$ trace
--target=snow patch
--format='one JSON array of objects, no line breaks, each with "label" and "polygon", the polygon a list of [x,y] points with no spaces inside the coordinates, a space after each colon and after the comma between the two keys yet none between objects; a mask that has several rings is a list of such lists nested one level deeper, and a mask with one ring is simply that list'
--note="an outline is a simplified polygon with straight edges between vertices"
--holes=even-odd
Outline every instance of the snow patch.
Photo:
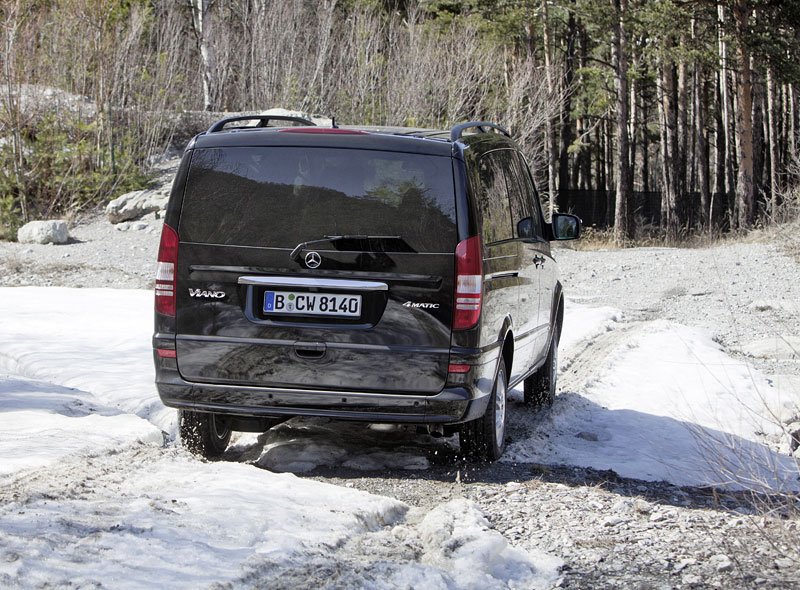
[{"label": "snow patch", "polygon": [[500,533],[492,530],[490,524],[481,510],[474,502],[463,499],[453,500],[434,509],[417,525],[425,549],[421,562],[441,568],[449,572],[458,588],[479,590],[498,587],[498,581],[504,581],[504,587],[530,589],[551,587],[557,578],[559,569],[564,564],[561,560],[543,553],[528,553],[512,547]]},{"label": "snow patch", "polygon": [[580,304],[568,298],[565,302],[565,308],[564,321],[560,338],[559,349],[562,365],[568,364],[570,358],[579,352],[578,345],[589,341],[604,333],[615,329],[617,323],[621,321],[623,315],[619,310],[609,307],[592,307]]},{"label": "snow patch", "polygon": [[400,521],[408,507],[396,500],[298,478],[289,474],[274,474],[250,466],[225,463],[202,463],[184,456],[166,454],[131,466],[123,472],[100,472],[87,479],[89,492],[79,497],[34,499],[25,504],[6,503],[0,511],[0,533],[4,541],[0,550],[0,574],[10,585],[92,587],[109,583],[119,589],[150,587],[154,581],[173,588],[190,588],[236,580],[244,570],[264,561],[292,560],[316,551],[330,551],[355,535],[377,530]]},{"label": "snow patch", "polygon": [[789,335],[778,336],[762,338],[748,343],[742,346],[742,352],[750,357],[780,360],[795,360],[800,359],[800,337]]},{"label": "snow patch", "polygon": [[0,439],[0,475],[24,469],[38,468],[54,464],[67,456],[81,454],[92,454],[115,449],[138,442],[159,445],[163,444],[163,437],[160,430],[145,420],[101,405],[88,393],[7,375],[0,375]]},{"label": "snow patch", "polygon": [[151,342],[153,327],[153,292],[143,290],[19,287],[15,288],[0,288],[0,316],[2,323],[0,334],[0,370],[44,382],[91,392],[101,404],[148,420],[174,437],[177,425],[175,410],[164,408],[155,389]]},{"label": "snow patch", "polygon": [[679,485],[711,485],[762,490],[786,490],[800,487],[797,462],[775,451],[783,432],[775,416],[789,402],[782,391],[772,387],[766,379],[746,364],[728,356],[706,331],[657,320],[644,325],[621,341],[583,394],[563,393],[556,398],[556,404],[535,433],[529,439],[514,442],[503,457],[505,461],[560,463],[613,470],[622,476],[647,480],[667,480]]}]

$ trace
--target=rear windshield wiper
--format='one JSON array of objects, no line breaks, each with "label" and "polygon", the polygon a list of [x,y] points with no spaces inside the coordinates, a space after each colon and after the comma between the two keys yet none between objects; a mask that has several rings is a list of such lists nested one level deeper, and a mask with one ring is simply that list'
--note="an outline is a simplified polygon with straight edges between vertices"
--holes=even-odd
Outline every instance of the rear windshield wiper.
[{"label": "rear windshield wiper", "polygon": [[415,252],[405,241],[401,236],[369,235],[330,235],[320,239],[312,240],[300,243],[294,248],[290,254],[292,260],[298,261],[302,252],[307,248],[316,244],[331,243],[350,240],[367,240],[400,241],[405,248],[398,251]]}]

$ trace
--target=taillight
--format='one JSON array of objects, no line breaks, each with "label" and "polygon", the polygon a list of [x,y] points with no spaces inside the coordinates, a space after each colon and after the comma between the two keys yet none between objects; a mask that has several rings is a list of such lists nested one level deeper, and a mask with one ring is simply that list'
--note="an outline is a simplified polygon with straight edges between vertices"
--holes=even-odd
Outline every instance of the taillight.
[{"label": "taillight", "polygon": [[453,329],[468,329],[474,327],[477,323],[480,315],[482,302],[482,286],[483,268],[480,236],[474,236],[460,242],[455,250],[456,264],[455,311],[453,318]]},{"label": "taillight", "polygon": [[176,316],[176,273],[179,237],[176,230],[164,223],[162,231],[158,255],[158,262],[155,283],[155,309],[157,313],[170,316]]}]

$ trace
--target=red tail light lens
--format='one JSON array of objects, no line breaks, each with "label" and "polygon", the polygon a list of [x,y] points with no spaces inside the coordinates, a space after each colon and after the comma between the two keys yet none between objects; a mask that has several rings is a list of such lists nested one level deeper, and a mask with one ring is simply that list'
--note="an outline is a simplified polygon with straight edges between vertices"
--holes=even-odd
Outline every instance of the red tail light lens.
[{"label": "red tail light lens", "polygon": [[157,313],[170,316],[176,316],[176,272],[178,252],[179,237],[176,230],[164,223],[162,231],[158,255],[158,262],[155,281],[155,309]]},{"label": "red tail light lens", "polygon": [[482,286],[483,268],[480,236],[474,236],[460,242],[457,246],[455,254],[456,258],[456,274],[455,307],[453,322],[453,329],[469,329],[476,325],[480,316],[482,301]]}]

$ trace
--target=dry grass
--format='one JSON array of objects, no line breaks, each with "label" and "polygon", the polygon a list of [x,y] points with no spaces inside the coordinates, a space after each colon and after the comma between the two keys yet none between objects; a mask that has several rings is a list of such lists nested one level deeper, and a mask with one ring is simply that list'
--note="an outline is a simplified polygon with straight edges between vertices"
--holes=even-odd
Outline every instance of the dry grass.
[{"label": "dry grass", "polygon": [[[735,243],[775,243],[788,255],[800,263],[800,215],[792,221],[774,222],[765,222],[751,230],[727,232],[700,230],[685,230],[674,240],[668,239],[664,230],[655,226],[645,225],[637,227],[634,238],[624,247],[659,247],[706,248]],[[591,226],[583,228],[581,238],[575,242],[571,242],[568,247],[581,251],[590,251],[619,249],[615,243],[613,227],[603,229]]]}]

